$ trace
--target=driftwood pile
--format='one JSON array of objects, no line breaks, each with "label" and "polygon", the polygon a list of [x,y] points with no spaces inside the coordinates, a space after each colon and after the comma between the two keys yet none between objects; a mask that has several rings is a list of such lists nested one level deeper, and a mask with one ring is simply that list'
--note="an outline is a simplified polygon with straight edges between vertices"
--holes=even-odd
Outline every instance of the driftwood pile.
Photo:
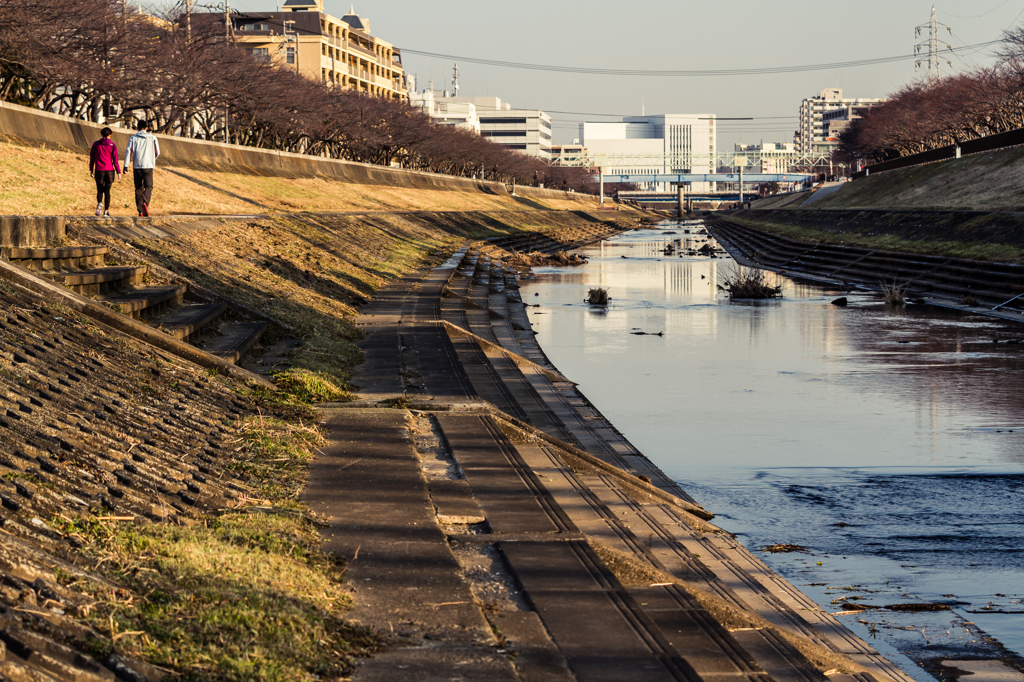
[{"label": "driftwood pile", "polygon": [[570,254],[563,250],[559,250],[552,254],[547,254],[535,251],[527,253],[514,251],[508,256],[503,259],[505,263],[518,269],[523,269],[536,266],[577,266],[587,264],[587,259],[577,254]]}]

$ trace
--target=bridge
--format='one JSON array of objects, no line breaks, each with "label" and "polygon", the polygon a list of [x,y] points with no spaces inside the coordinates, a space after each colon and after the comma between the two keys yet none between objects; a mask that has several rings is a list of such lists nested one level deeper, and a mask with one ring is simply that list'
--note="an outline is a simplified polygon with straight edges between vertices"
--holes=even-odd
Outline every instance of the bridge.
[{"label": "bridge", "polygon": [[606,174],[602,173],[600,182],[625,183],[678,183],[711,182],[801,182],[815,177],[809,174],[793,173],[777,174],[755,173],[660,173],[638,174]]},{"label": "bridge", "polygon": [[812,179],[814,175],[799,173],[745,173],[741,172],[735,173],[642,173],[638,174],[600,173],[599,177],[600,189],[600,202],[604,204],[604,182],[619,183],[668,183],[677,185],[677,194],[673,197],[665,194],[668,201],[674,199],[678,202],[680,214],[684,213],[686,205],[685,183],[704,182],[718,182],[739,183],[738,200],[743,203],[743,187],[745,183],[802,182]]}]

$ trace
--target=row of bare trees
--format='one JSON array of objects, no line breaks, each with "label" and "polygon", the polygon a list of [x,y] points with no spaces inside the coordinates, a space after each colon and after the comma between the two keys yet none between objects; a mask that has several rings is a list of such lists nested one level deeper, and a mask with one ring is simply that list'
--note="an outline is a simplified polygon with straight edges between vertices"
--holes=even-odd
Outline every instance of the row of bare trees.
[{"label": "row of bare trees", "polygon": [[588,173],[584,169],[551,167],[538,159],[506,149],[471,132],[433,124],[429,116],[403,102],[375,97],[311,80],[257,58],[227,40],[222,15],[192,15],[188,30],[180,17],[161,18],[136,12],[125,0],[0,0],[0,99],[88,120],[121,121],[128,126],[141,117],[150,121],[154,132],[229,141],[236,144],[463,176],[529,184],[539,180],[549,187],[594,192]]},{"label": "row of bare trees", "polygon": [[995,65],[941,78],[932,82],[920,81],[902,87],[884,103],[871,108],[841,135],[838,153],[842,159],[860,159],[870,162],[879,162],[1024,127],[1024,27],[1018,27],[1006,32]]}]

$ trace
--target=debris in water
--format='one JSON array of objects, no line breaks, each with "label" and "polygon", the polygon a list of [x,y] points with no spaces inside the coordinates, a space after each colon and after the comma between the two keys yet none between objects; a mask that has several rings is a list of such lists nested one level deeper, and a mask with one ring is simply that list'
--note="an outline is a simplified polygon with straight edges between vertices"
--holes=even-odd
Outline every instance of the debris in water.
[{"label": "debris in water", "polygon": [[610,299],[607,290],[603,288],[598,288],[594,289],[589,289],[586,302],[592,305],[607,305]]},{"label": "debris in water", "polygon": [[766,551],[772,553],[788,553],[795,552],[810,553],[809,548],[794,544],[774,544],[762,548],[762,551]]}]

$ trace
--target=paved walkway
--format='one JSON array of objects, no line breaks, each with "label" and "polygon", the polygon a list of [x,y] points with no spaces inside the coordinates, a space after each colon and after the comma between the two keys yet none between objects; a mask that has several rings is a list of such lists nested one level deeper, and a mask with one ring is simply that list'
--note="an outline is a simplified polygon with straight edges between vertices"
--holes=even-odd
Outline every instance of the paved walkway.
[{"label": "paved walkway", "polygon": [[554,370],[532,338],[512,276],[485,245],[467,245],[439,268],[414,274],[381,291],[358,321],[370,334],[363,343],[367,361],[354,379],[362,388],[359,406],[341,406],[323,411],[330,442],[314,465],[305,498],[316,510],[332,517],[327,546],[350,560],[346,576],[356,604],[350,618],[394,635],[397,646],[359,667],[355,680],[400,679],[647,680],[782,681],[839,680],[910,682],[907,677],[710,522],[710,516],[617,432],[583,396]]}]

